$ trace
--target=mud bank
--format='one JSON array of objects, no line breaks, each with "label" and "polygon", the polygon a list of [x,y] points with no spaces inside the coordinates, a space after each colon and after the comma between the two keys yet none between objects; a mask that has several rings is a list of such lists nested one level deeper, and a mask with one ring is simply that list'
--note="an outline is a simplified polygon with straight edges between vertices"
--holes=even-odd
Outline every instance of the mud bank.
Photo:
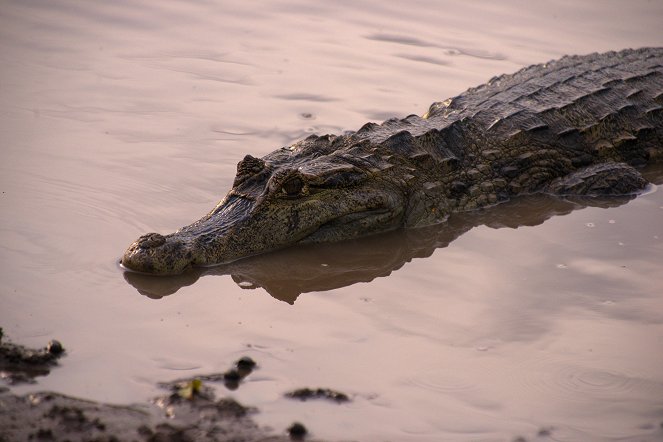
[{"label": "mud bank", "polygon": [[[235,386],[255,368],[255,363],[247,358],[241,358],[231,369],[224,373],[158,384],[169,392],[146,403],[121,406],[100,403],[72,397],[53,392],[40,392],[19,396],[12,393],[8,387],[0,385],[0,442],[39,440],[96,441],[266,441],[271,442],[308,439],[305,425],[296,422],[284,429],[261,428],[251,418],[257,409],[244,406],[230,398],[216,399],[213,388],[209,384],[215,381],[234,382]],[[21,383],[35,383],[35,377],[47,375],[65,353],[63,346],[57,341],[52,341],[43,349],[31,349],[3,340],[0,328],[0,373],[3,380],[10,385]]]},{"label": "mud bank", "polygon": [[272,435],[267,429],[259,428],[249,417],[255,410],[245,407],[231,399],[221,399],[197,398],[193,400],[172,400],[168,397],[158,398],[152,403],[139,405],[119,406],[98,403],[49,392],[43,392],[20,396],[13,395],[5,388],[0,394],[0,441],[57,440],[84,441],[280,441],[292,440],[287,435]]}]

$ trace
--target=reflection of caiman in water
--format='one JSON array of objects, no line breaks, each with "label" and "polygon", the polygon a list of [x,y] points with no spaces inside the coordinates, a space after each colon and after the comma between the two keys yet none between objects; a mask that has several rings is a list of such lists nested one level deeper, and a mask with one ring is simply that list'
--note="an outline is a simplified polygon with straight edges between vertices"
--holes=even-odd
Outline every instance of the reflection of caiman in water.
[{"label": "reflection of caiman in water", "polygon": [[[251,289],[261,287],[279,300],[294,303],[300,293],[330,290],[386,276],[413,259],[428,257],[438,248],[443,248],[462,235],[477,226],[485,225],[493,228],[529,226],[539,225],[554,216],[567,214],[575,210],[589,206],[606,208],[619,206],[631,200],[634,196],[602,198],[583,198],[563,199],[548,195],[535,195],[521,197],[500,205],[477,211],[452,215],[447,222],[433,226],[391,232],[338,243],[312,244],[285,249],[210,268],[196,268],[175,276],[159,277],[131,272],[125,272],[125,279],[142,294],[152,298],[160,298],[174,293],[182,287],[194,284],[201,276],[214,275],[230,275],[241,288]],[[663,183],[663,164],[646,169],[644,176],[653,183]]]},{"label": "reflection of caiman in water", "polygon": [[647,184],[635,167],[663,158],[663,48],[647,48],[561,59],[495,78],[446,102],[434,103],[424,117],[413,116],[385,121],[381,126],[370,122],[355,133],[339,136],[313,136],[258,159],[248,155],[238,164],[234,186],[218,206],[200,220],[169,235],[147,234],[135,241],[123,255],[122,264],[130,270],[153,274],[177,274],[191,267],[224,263],[297,244],[333,242],[399,229],[428,226],[441,222],[451,215],[493,205],[525,194],[584,195],[621,195],[637,193]]}]

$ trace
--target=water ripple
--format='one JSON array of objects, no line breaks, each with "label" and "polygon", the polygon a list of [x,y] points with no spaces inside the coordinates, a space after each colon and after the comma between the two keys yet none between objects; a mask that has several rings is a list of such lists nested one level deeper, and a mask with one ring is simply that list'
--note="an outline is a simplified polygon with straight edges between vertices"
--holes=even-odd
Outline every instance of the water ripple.
[{"label": "water ripple", "polygon": [[519,374],[528,373],[524,376],[514,380],[522,389],[539,391],[547,395],[551,395],[573,402],[620,398],[627,399],[631,397],[638,398],[649,396],[653,389],[661,390],[663,386],[642,378],[636,375],[603,368],[586,367],[574,362],[549,361],[544,358],[534,362],[533,366],[518,372]]},{"label": "water ripple", "polygon": [[377,33],[366,35],[365,39],[389,43],[393,43],[424,48],[434,47],[444,49],[446,55],[450,56],[461,55],[482,59],[499,60],[506,60],[507,57],[501,53],[488,51],[477,49],[471,49],[441,45],[417,38],[397,34]]}]

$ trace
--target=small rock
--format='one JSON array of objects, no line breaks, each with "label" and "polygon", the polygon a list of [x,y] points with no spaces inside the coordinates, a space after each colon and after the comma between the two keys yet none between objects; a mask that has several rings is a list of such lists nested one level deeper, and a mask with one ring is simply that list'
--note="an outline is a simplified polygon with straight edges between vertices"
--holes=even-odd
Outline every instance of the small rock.
[{"label": "small rock", "polygon": [[240,358],[236,363],[237,368],[243,370],[253,370],[256,366],[256,362],[251,358],[247,356],[243,356],[245,357]]},{"label": "small rock", "polygon": [[287,430],[288,434],[290,435],[291,439],[296,440],[301,440],[306,436],[308,432],[305,426],[298,422],[294,422]]},{"label": "small rock", "polygon": [[57,340],[53,340],[49,341],[46,348],[47,352],[54,355],[58,355],[64,352],[64,348],[61,343]]},{"label": "small rock", "polygon": [[236,390],[239,386],[240,381],[243,377],[239,372],[239,371],[235,369],[231,369],[223,373],[224,386],[230,390]]},{"label": "small rock", "polygon": [[242,377],[239,372],[235,369],[231,369],[227,371],[223,374],[223,376],[225,381],[234,382],[238,382]]}]

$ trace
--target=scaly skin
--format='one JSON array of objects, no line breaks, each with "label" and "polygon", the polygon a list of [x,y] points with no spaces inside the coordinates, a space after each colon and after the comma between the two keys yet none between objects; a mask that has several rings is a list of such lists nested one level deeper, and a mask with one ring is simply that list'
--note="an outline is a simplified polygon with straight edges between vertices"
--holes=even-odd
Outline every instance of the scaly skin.
[{"label": "scaly skin", "polygon": [[339,136],[311,136],[287,148],[279,149],[260,159],[247,155],[239,164],[233,188],[211,212],[194,223],[166,236],[154,233],[142,236],[127,249],[121,262],[127,269],[154,274],[177,274],[190,267],[222,263],[300,243],[338,241],[405,227],[417,227],[442,222],[451,214],[493,205],[521,194],[546,193],[561,195],[620,195],[640,192],[647,184],[635,168],[663,158],[663,47],[643,49],[568,57],[495,78],[452,99],[432,104],[426,115],[367,124],[354,134]]}]

